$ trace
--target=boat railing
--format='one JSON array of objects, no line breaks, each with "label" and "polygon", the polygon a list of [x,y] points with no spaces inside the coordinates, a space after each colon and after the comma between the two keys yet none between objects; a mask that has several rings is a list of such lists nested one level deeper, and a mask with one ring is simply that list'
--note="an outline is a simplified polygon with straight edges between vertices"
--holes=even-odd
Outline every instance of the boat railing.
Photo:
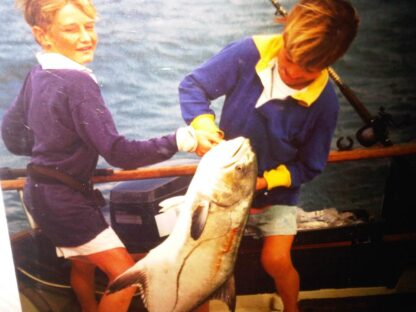
[{"label": "boat railing", "polygon": [[[198,164],[199,163],[195,162],[190,164],[168,165],[156,165],[130,170],[124,170],[102,169],[100,173],[92,178],[92,183],[101,183],[116,182],[143,179],[148,179],[166,177],[194,175]],[[402,143],[386,147],[384,146],[376,146],[369,148],[360,148],[342,151],[332,151],[329,153],[328,162],[333,163],[349,161],[392,157],[416,154],[416,143]],[[22,190],[25,182],[25,177],[20,177],[15,179],[1,179],[1,188],[3,191],[16,190]],[[25,170],[19,169],[15,169],[23,176],[25,175]],[[2,170],[10,170],[7,167]]]}]

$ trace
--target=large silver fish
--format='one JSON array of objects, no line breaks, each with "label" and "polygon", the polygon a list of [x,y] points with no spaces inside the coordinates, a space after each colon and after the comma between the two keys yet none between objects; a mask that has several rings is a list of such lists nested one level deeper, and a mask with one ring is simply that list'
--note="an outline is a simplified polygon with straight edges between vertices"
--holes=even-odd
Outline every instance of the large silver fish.
[{"label": "large silver fish", "polygon": [[138,286],[145,306],[151,312],[183,312],[193,310],[208,299],[219,299],[225,302],[231,311],[235,310],[235,293],[233,269],[254,193],[257,174],[257,164],[255,156],[247,139],[241,137],[222,142],[205,154],[200,163],[185,195],[181,200],[170,200],[163,210],[175,209],[179,211],[179,215],[171,233],[166,240],[152,250],[131,268],[119,276],[109,287],[110,293],[132,285]]}]

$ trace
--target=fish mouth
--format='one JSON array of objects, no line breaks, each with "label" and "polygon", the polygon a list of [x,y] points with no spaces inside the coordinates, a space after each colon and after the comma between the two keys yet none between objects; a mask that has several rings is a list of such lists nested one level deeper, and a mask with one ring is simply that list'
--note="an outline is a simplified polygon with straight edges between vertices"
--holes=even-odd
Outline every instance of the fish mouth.
[{"label": "fish mouth", "polygon": [[240,155],[244,155],[246,152],[250,147],[249,143],[248,145],[249,140],[246,138],[240,137],[242,138],[233,139],[240,143],[236,147],[230,158],[231,158],[231,161],[224,166],[224,168],[228,168],[236,164],[241,159]]},{"label": "fish mouth", "polygon": [[241,138],[240,136],[239,141],[241,141],[238,147],[235,151],[233,155],[233,157],[238,157],[240,153],[241,154],[243,153],[244,155],[247,151],[247,150],[251,149],[250,142],[249,144],[249,139],[242,137]]},{"label": "fish mouth", "polygon": [[236,151],[234,153],[232,157],[233,157],[233,158],[237,156],[238,154],[242,149],[245,142],[244,140],[238,147]]}]

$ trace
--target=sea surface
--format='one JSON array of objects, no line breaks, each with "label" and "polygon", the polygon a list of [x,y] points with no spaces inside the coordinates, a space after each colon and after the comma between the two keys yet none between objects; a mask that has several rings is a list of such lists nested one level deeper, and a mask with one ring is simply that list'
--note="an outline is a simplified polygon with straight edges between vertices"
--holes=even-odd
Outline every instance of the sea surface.
[{"label": "sea surface", "polygon": [[[255,34],[280,32],[281,26],[274,22],[274,9],[269,0],[174,0],[94,0],[100,17],[96,27],[100,40],[95,59],[89,66],[97,76],[105,99],[120,132],[128,138],[145,139],[173,132],[178,127],[184,125],[180,115],[177,86],[181,79],[196,66],[217,52],[230,41]],[[390,129],[390,137],[394,143],[413,141],[416,137],[416,39],[416,22],[414,15],[416,4],[413,0],[352,0],[361,18],[359,34],[346,55],[333,66],[342,79],[355,93],[374,116],[382,106],[392,115],[397,125]],[[380,214],[384,187],[389,168],[389,160],[372,160],[329,165],[323,174],[304,188],[300,206],[306,210],[312,210],[334,207],[340,210],[351,209],[366,209],[376,216]],[[40,49],[33,39],[29,28],[12,0],[1,0],[0,5],[0,23],[3,28],[0,38],[0,119],[17,94],[27,73],[36,62],[34,55]],[[342,136],[354,137],[355,133],[364,123],[339,91],[341,110],[332,146],[336,150],[336,140]],[[29,227],[15,191],[6,191],[4,195],[10,234]],[[15,156],[9,153],[0,141],[0,167],[24,168],[29,158]],[[218,99],[212,104],[219,115],[222,99]],[[285,9],[290,9],[294,1],[281,1]],[[102,187],[107,197],[112,185]],[[185,154],[178,154],[174,158],[193,158]],[[99,163],[100,167],[109,167],[102,158]],[[354,149],[360,145],[355,141]]]}]

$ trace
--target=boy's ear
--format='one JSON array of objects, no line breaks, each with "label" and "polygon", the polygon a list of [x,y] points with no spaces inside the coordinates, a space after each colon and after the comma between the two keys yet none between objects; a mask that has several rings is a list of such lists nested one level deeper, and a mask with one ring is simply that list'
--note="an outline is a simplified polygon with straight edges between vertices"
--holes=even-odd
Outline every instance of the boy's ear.
[{"label": "boy's ear", "polygon": [[33,26],[32,29],[32,33],[35,38],[35,39],[40,46],[45,50],[48,50],[52,45],[50,41],[49,37],[44,29],[38,26]]}]

